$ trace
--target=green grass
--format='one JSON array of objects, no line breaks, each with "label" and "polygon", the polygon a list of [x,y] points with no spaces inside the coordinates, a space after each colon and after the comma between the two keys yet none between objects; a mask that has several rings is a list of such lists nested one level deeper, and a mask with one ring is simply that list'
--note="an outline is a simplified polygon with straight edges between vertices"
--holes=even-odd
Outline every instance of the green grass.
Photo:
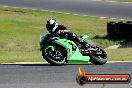
[{"label": "green grass", "polygon": [[32,52],[0,52],[0,63],[7,62],[11,62],[9,63],[14,62],[43,62],[46,60],[42,59],[41,54],[40,52],[36,51]]},{"label": "green grass", "polygon": [[[75,15],[67,14],[52,12],[36,10],[26,9],[17,8],[7,7],[0,6],[0,62],[10,62],[37,61],[44,61],[39,50],[39,36],[40,32],[45,32],[46,34],[46,30],[45,25],[47,20],[52,18],[56,18],[60,24],[64,24],[65,25],[73,32],[74,32],[79,35],[86,34],[90,36],[90,39],[98,44],[104,48],[111,45],[116,44],[117,44],[121,41],[114,41],[102,38],[101,37],[105,36],[107,34],[106,27],[106,23],[109,21],[115,21],[117,20],[105,19],[101,19],[96,17],[84,16]],[[93,38],[97,35],[101,36],[100,37],[100,38]]]},{"label": "green grass", "polygon": [[118,48],[120,49],[116,49],[106,50],[106,51],[108,54],[109,60],[116,61],[127,61],[131,60],[132,62],[132,49],[130,48]]}]

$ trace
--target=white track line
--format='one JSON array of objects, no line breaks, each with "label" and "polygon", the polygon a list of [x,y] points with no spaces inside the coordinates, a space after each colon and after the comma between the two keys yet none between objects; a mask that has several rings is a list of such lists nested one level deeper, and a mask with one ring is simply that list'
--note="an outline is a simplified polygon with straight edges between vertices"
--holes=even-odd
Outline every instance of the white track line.
[{"label": "white track line", "polygon": [[48,62],[15,62],[13,63],[0,63],[1,64],[48,64]]},{"label": "white track line", "polygon": [[[11,65],[15,64],[13,65],[18,64],[48,64],[48,62],[17,62],[13,63],[0,63],[0,64],[5,65],[3,64],[7,65],[5,64],[9,65],[7,64],[13,64]],[[109,61],[106,63],[125,63],[132,62],[132,61]]]},{"label": "white track line", "polygon": [[104,17],[95,16],[85,15],[78,14],[68,13],[56,11],[45,10],[41,9],[37,9],[27,8],[19,7],[7,6],[2,6],[5,7],[10,7],[20,9],[20,8],[25,9],[37,10],[44,11],[53,12],[63,14],[69,14],[74,15],[83,16],[96,17],[101,19],[105,19],[118,20],[127,20],[125,19],[120,19],[116,18]]},{"label": "white track line", "polygon": [[123,63],[132,62],[132,61],[109,61],[106,63]]},{"label": "white track line", "polygon": [[115,3],[119,3],[128,4],[132,4],[132,2],[123,2],[110,0],[93,0],[91,1],[100,2],[106,2]]},{"label": "white track line", "polygon": [[129,4],[132,4],[132,2],[126,2],[114,1],[107,1],[105,2],[117,3]]}]

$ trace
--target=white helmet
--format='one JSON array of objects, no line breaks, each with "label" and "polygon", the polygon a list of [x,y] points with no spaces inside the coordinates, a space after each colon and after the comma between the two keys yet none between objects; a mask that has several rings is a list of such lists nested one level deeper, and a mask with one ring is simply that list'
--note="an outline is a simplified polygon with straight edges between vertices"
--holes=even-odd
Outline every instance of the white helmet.
[{"label": "white helmet", "polygon": [[49,32],[49,33],[53,33],[56,29],[58,26],[58,24],[55,19],[51,19],[47,21],[46,27]]}]

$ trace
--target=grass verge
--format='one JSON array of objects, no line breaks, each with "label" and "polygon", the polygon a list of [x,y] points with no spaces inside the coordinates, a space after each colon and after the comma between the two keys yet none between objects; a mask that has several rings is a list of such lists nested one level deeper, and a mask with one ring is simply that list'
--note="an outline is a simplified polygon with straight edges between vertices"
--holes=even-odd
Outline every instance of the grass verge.
[{"label": "grass verge", "polygon": [[[103,38],[106,34],[106,23],[109,21],[116,21],[118,20],[106,19],[101,19],[96,17],[84,16],[68,14],[53,12],[38,10],[26,9],[18,8],[6,7],[0,6],[0,63],[5,62],[25,62],[29,61],[33,62],[40,61],[44,61],[39,50],[39,36],[40,32],[45,32],[46,34],[46,30],[45,25],[47,20],[52,18],[56,18],[59,22],[60,24],[64,24],[65,25],[73,32],[74,32],[79,35],[85,34],[89,35],[91,40],[95,42],[104,48],[111,45],[116,44],[117,44],[121,41],[118,41],[110,40]],[[111,59],[109,60],[117,60],[115,59],[112,59],[112,51],[107,51],[111,53],[110,54]],[[100,36],[99,38],[95,38],[96,35]],[[121,59],[117,59],[118,60],[123,60]]]},{"label": "grass verge", "polygon": [[7,62],[13,63],[14,62],[43,62],[46,60],[42,59],[41,54],[41,53],[36,51],[34,52],[0,52],[0,63]]},{"label": "grass verge", "polygon": [[132,49],[130,48],[121,48],[117,49],[113,49],[107,50],[106,51],[108,54],[109,60],[112,61],[132,61]]},{"label": "grass verge", "polygon": [[132,0],[112,0],[114,1],[125,2],[132,2]]}]

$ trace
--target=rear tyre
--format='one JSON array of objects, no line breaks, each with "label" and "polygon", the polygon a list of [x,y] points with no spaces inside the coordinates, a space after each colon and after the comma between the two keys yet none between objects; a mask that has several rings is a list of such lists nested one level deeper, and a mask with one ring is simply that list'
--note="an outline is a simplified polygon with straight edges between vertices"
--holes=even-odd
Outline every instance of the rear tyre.
[{"label": "rear tyre", "polygon": [[[93,46],[97,48],[96,49],[95,51],[92,51],[92,53],[90,53],[89,57],[90,55],[90,62],[96,65],[102,65],[106,63],[108,59],[107,60],[107,55],[105,51],[99,47],[97,46]],[[94,47],[94,49],[95,49],[95,48]]]}]

